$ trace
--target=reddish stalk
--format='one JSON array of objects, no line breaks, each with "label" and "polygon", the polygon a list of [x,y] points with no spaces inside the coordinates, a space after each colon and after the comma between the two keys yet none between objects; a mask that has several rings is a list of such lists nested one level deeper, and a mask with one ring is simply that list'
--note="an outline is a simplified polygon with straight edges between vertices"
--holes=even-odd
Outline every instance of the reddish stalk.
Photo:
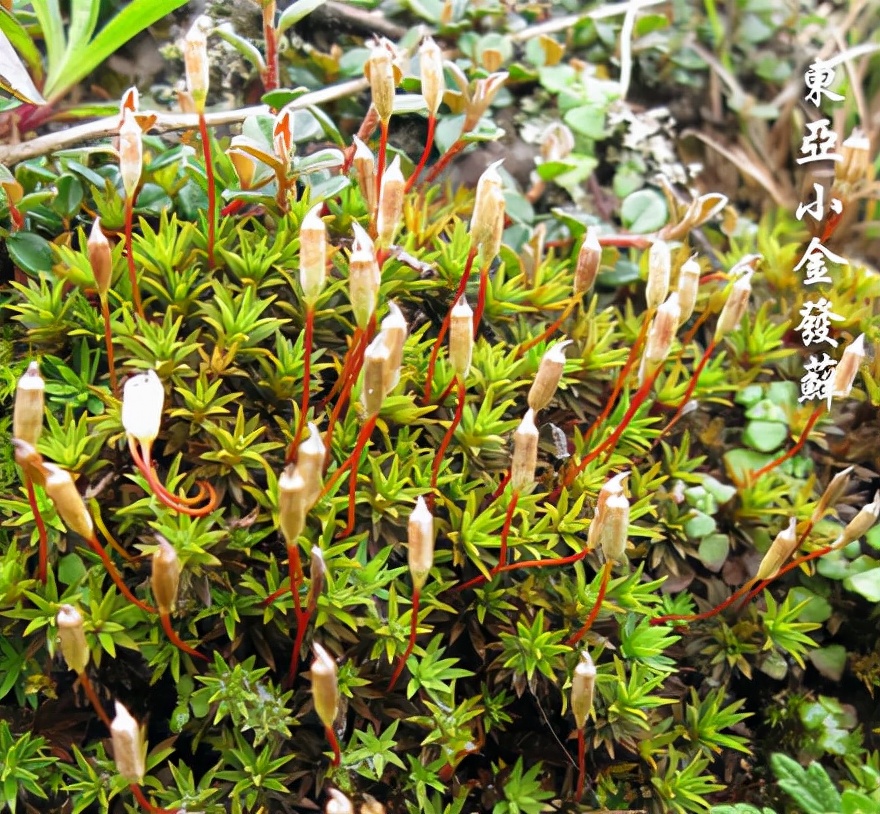
[{"label": "reddish stalk", "polygon": [[332,765],[335,767],[339,766],[341,762],[341,755],[339,743],[335,733],[332,728],[328,726],[329,727],[325,727],[325,731],[327,739],[332,749],[333,753]]},{"label": "reddish stalk", "polygon": [[760,582],[757,586],[752,589],[744,599],[739,609],[740,611],[770,584],[785,574],[806,562],[816,559],[829,553],[834,549],[834,545],[828,545],[814,551],[809,554],[796,558],[779,570],[771,577]]},{"label": "reddish stalk", "polygon": [[156,613],[156,609],[137,598],[125,584],[121,576],[107,553],[95,537],[85,538],[90,547],[100,558],[112,580],[123,595],[132,603],[146,612],[151,614]]},{"label": "reddish stalk", "polygon": [[460,298],[464,292],[468,282],[476,255],[476,249],[470,249],[459,285],[446,316],[443,321],[429,359],[423,404],[427,405],[430,401],[434,373],[439,352],[446,334],[449,328],[451,316],[451,309]]},{"label": "reddish stalk", "polygon": [[381,191],[386,161],[387,146],[389,131],[389,125],[388,121],[380,121],[380,139],[376,165],[376,186],[375,201],[381,200]]},{"label": "reddish stalk", "polygon": [[208,657],[202,654],[181,640],[171,624],[170,614],[159,612],[161,623],[170,641],[179,649],[189,655],[204,661],[209,661]]},{"label": "reddish stalk", "polygon": [[133,218],[134,196],[127,196],[125,203],[125,231],[124,235],[129,279],[136,312],[141,318],[145,318],[138,284],[136,269],[133,254]]},{"label": "reddish stalk", "polygon": [[[369,141],[379,120],[377,110],[371,105],[360,126],[357,133],[357,138],[364,142]],[[347,175],[351,168],[356,150],[353,142],[344,152],[345,158],[341,174]]]},{"label": "reddish stalk", "polygon": [[763,475],[771,471],[795,455],[803,447],[807,440],[811,431],[821,415],[825,406],[821,404],[815,408],[798,440],[792,448],[781,456],[775,459],[751,474],[749,478],[749,482],[753,483]]},{"label": "reddish stalk", "polygon": [[417,635],[418,621],[418,614],[420,599],[420,590],[414,587],[412,598],[411,622],[409,638],[407,647],[404,653],[399,657],[397,666],[391,678],[386,692],[389,693],[393,690],[396,683],[404,668],[406,661],[413,651]]},{"label": "reddish stalk", "polygon": [[338,394],[346,382],[351,368],[352,361],[358,350],[363,337],[363,333],[360,328],[356,327],[352,337],[352,341],[344,358],[342,371],[333,386],[331,390],[322,403],[321,407],[326,407],[332,398]]},{"label": "reddish stalk", "polygon": [[314,323],[314,307],[307,305],[304,335],[304,358],[303,391],[299,421],[294,439],[288,450],[285,463],[291,463],[295,458],[305,425],[309,407],[310,393],[311,357]]},{"label": "reddish stalk", "polygon": [[405,192],[408,193],[416,182],[426,164],[433,146],[436,123],[436,115],[430,114],[427,121],[427,128],[426,145],[422,155],[416,167],[405,185]]},{"label": "reddish stalk", "polygon": [[355,450],[350,458],[351,468],[349,487],[349,496],[347,525],[338,538],[349,536],[354,531],[356,504],[356,490],[360,456],[370,437],[378,419],[378,413],[369,418],[362,427],[357,440]]},{"label": "reddish stalk", "polygon": [[213,165],[211,144],[204,112],[199,112],[199,129],[202,142],[206,173],[208,204],[208,257],[209,269],[213,269],[215,265],[214,253],[216,236],[216,186]]},{"label": "reddish stalk", "polygon": [[277,89],[279,85],[279,66],[277,40],[274,19],[276,8],[275,2],[270,2],[263,6],[263,28],[266,47],[266,66],[263,77],[264,90],[269,91]]},{"label": "reddish stalk", "polygon": [[583,728],[577,729],[578,753],[578,778],[576,790],[575,800],[578,801],[582,799],[584,793],[586,776],[585,763],[585,733]]},{"label": "reddish stalk", "polygon": [[517,351],[517,358],[521,357],[526,352],[540,343],[550,338],[570,315],[582,298],[582,294],[571,299],[568,305],[564,308],[560,316],[538,336],[521,345]]},{"label": "reddish stalk", "polygon": [[613,560],[606,560],[603,567],[599,591],[596,602],[591,611],[585,623],[578,632],[571,637],[567,642],[568,646],[573,646],[578,643],[581,639],[589,630],[597,617],[604,599],[607,589],[608,582],[613,564]]},{"label": "reddish stalk", "polygon": [[481,574],[459,587],[459,591],[479,586],[484,583],[497,574],[507,565],[508,539],[510,528],[519,497],[519,491],[514,491],[507,509],[501,534],[500,547],[497,565],[490,572],[488,576]]},{"label": "reddish stalk", "polygon": [[440,465],[447,449],[456,429],[460,423],[462,418],[466,395],[465,383],[463,378],[456,376],[457,388],[457,403],[454,416],[437,452],[434,459],[432,467],[431,490],[436,490],[439,473]]},{"label": "reddish stalk", "polygon": [[485,308],[486,292],[488,284],[489,269],[491,258],[487,261],[484,261],[480,270],[478,296],[476,306],[473,317],[473,333],[474,339],[476,339],[483,313]]},{"label": "reddish stalk", "polygon": [[86,672],[78,673],[78,678],[86,696],[100,719],[109,731],[112,723],[110,718],[101,704]]},{"label": "reddish stalk", "polygon": [[504,490],[509,482],[510,481],[511,473],[512,472],[508,471],[501,480],[495,492],[491,495],[489,505],[490,505],[503,494]]},{"label": "reddish stalk", "polygon": [[292,686],[298,672],[300,654],[305,634],[308,628],[310,622],[312,611],[308,610],[296,613],[297,623],[297,630],[289,668],[288,676],[285,683],[285,687],[289,688]]},{"label": "reddish stalk", "polygon": [[[355,462],[355,455],[359,455],[362,447],[371,434],[377,420],[378,416],[376,415],[367,420],[360,430],[356,444],[355,450],[331,476],[325,484],[320,494],[319,499],[323,498],[330,492],[344,472]],[[366,432],[366,437],[361,440]]]},{"label": "reddish stalk", "polygon": [[[206,516],[216,509],[219,501],[215,491],[210,483],[203,481],[199,481],[200,489],[196,496],[189,498],[180,498],[169,492],[165,486],[161,483],[153,470],[149,449],[145,449],[143,457],[138,449],[136,440],[129,437],[129,449],[136,466],[146,479],[150,488],[154,494],[163,504],[177,512],[192,517],[201,517]],[[194,508],[195,504],[201,501],[207,495],[209,501],[201,508]]]},{"label": "reddish stalk", "polygon": [[302,582],[303,575],[300,555],[298,546],[287,546],[288,560],[289,583],[286,587],[282,585],[266,598],[263,602],[264,606],[271,604],[282,595],[289,590],[293,599],[296,612],[299,614],[301,607],[299,591],[299,587]]},{"label": "reddish stalk", "polygon": [[144,810],[150,814],[178,814],[179,809],[166,809],[152,805],[145,796],[141,788],[138,784],[130,784],[130,789],[138,802]]},{"label": "reddish stalk", "polygon": [[33,513],[39,536],[38,565],[38,578],[44,585],[47,581],[48,561],[48,539],[46,527],[38,507],[34,484],[30,477],[25,473],[23,477],[27,493],[29,505]]},{"label": "reddish stalk", "polygon": [[112,332],[110,320],[109,304],[106,296],[100,296],[102,316],[104,324],[104,337],[108,361],[109,375],[111,390],[114,396],[118,396],[118,386],[115,368],[115,361],[112,337]]},{"label": "reddish stalk", "polygon": [[741,597],[747,594],[755,584],[755,580],[752,579],[739,589],[733,593],[730,597],[718,605],[704,612],[697,614],[667,615],[654,618],[650,620],[650,625],[658,625],[668,622],[686,622],[688,623],[707,619],[720,613],[733,604]]},{"label": "reddish stalk", "polygon": [[434,165],[425,180],[425,184],[429,184],[436,180],[453,158],[463,150],[467,143],[463,139],[459,138],[440,158]]}]

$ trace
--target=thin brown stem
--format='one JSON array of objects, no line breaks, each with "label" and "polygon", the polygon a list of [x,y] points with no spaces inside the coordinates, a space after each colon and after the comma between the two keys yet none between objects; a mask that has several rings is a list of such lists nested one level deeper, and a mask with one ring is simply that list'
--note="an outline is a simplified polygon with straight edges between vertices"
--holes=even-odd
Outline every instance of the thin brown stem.
[{"label": "thin brown stem", "polygon": [[[170,493],[167,489],[159,480],[152,467],[149,448],[145,448],[142,456],[137,447],[137,441],[130,436],[129,441],[129,449],[136,466],[146,479],[149,487],[153,493],[161,503],[179,513],[192,517],[202,517],[206,516],[216,509],[219,503],[218,497],[212,485],[205,481],[199,481],[200,489],[198,494],[191,498],[180,498]],[[209,500],[203,507],[195,508],[194,504],[206,496]]]},{"label": "thin brown stem", "polygon": [[339,744],[335,733],[331,727],[327,726],[325,729],[326,736],[333,752],[332,766],[336,767],[339,766],[341,762],[341,753]]},{"label": "thin brown stem", "polygon": [[584,624],[577,633],[572,636],[567,642],[568,646],[573,646],[578,643],[589,630],[597,617],[605,596],[611,571],[613,564],[613,560],[606,560],[601,573],[601,579],[600,586],[596,601],[587,619]]},{"label": "thin brown stem", "polygon": [[95,537],[86,538],[87,544],[100,558],[112,580],[123,595],[133,604],[148,613],[156,613],[156,609],[149,605],[149,604],[138,599],[125,584],[120,574],[107,553]]},{"label": "thin brown stem", "polygon": [[755,584],[755,580],[752,579],[739,589],[723,602],[704,612],[697,614],[667,615],[654,618],[650,620],[650,625],[659,625],[668,622],[685,622],[689,623],[704,620],[712,617],[722,612],[727,608],[734,604],[739,598],[745,596]]},{"label": "thin brown stem", "polygon": [[208,239],[207,248],[209,269],[213,269],[215,265],[215,248],[217,219],[216,208],[216,185],[212,157],[212,150],[210,138],[204,113],[199,114],[199,130],[202,143],[206,174],[208,205],[207,221],[208,225]]},{"label": "thin brown stem", "polygon": [[295,459],[297,451],[307,420],[310,396],[311,356],[313,339],[314,317],[314,306],[306,305],[306,312],[303,349],[304,357],[303,392],[299,419],[295,436],[288,450],[285,463],[291,463]]},{"label": "thin brown stem", "polygon": [[144,318],[144,314],[142,302],[138,284],[137,275],[133,253],[133,221],[134,195],[126,197],[125,205],[125,231],[124,235],[125,245],[125,250],[129,279],[136,313],[142,318]]},{"label": "thin brown stem", "polygon": [[356,506],[356,493],[360,456],[370,437],[378,419],[378,414],[370,417],[363,426],[359,434],[354,452],[351,457],[349,491],[348,513],[347,524],[345,528],[340,534],[340,538],[350,535],[354,531]]},{"label": "thin brown stem", "polygon": [[473,316],[473,336],[476,339],[485,308],[486,295],[488,283],[490,261],[484,261],[480,269],[478,295],[476,306]]},{"label": "thin brown stem", "polygon": [[427,129],[426,144],[422,155],[416,167],[407,182],[405,188],[405,192],[409,192],[423,170],[430,155],[433,146],[436,123],[436,115],[430,114],[427,121]]},{"label": "thin brown stem", "polygon": [[38,562],[38,578],[41,583],[45,584],[47,580],[48,564],[48,541],[47,530],[38,506],[34,484],[30,476],[25,473],[23,477],[27,493],[29,505],[32,511],[38,531],[39,539]]},{"label": "thin brown stem", "polygon": [[115,367],[115,361],[112,332],[108,299],[106,295],[102,295],[100,298],[102,317],[104,325],[104,336],[108,362],[110,385],[112,394],[118,398],[118,385]]},{"label": "thin brown stem", "polygon": [[466,391],[464,379],[460,376],[456,376],[457,388],[457,401],[455,413],[445,434],[435,456],[432,467],[431,489],[433,498],[433,493],[436,489],[439,475],[440,466],[450,442],[454,434],[462,419],[466,395]]},{"label": "thin brown stem", "polygon": [[399,657],[397,666],[391,678],[386,692],[389,693],[393,690],[399,677],[403,670],[407,660],[413,651],[417,636],[418,622],[418,615],[420,599],[420,590],[414,587],[412,598],[412,603],[410,633],[407,647],[404,653]]},{"label": "thin brown stem", "polygon": [[109,731],[112,723],[110,718],[104,709],[98,698],[93,686],[86,672],[78,673],[78,678],[85,694],[101,721],[102,721]]},{"label": "thin brown stem", "polygon": [[813,412],[810,416],[806,425],[798,440],[792,448],[782,455],[767,464],[751,474],[749,480],[753,484],[757,479],[771,471],[798,453],[808,439],[810,433],[816,423],[824,410],[824,404],[820,404]]},{"label": "thin brown stem", "polygon": [[513,491],[505,516],[501,534],[498,562],[494,568],[489,572],[489,576],[481,574],[464,584],[457,589],[461,591],[481,585],[502,571],[507,564],[508,542],[509,533],[513,517],[519,497],[519,491]]},{"label": "thin brown stem", "polygon": [[570,315],[577,305],[582,300],[583,294],[580,294],[570,300],[569,304],[564,308],[560,316],[538,336],[520,345],[516,354],[518,358],[534,347],[550,338]]},{"label": "thin brown stem", "polygon": [[433,183],[448,165],[452,159],[462,151],[467,143],[460,137],[440,158],[434,165],[426,178],[424,183],[428,184]]},{"label": "thin brown stem", "polygon": [[376,165],[376,180],[375,201],[381,201],[381,191],[385,168],[389,130],[389,121],[380,121],[380,139]]},{"label": "thin brown stem", "polygon": [[160,621],[169,639],[177,648],[191,656],[207,662],[209,661],[208,657],[204,655],[182,641],[172,626],[169,613],[164,613],[160,612]]},{"label": "thin brown stem", "polygon": [[378,416],[373,416],[365,422],[360,431],[357,439],[355,449],[337,470],[334,471],[330,478],[326,482],[319,499],[327,495],[332,489],[341,476],[352,466],[355,461],[355,456],[360,454],[361,448],[365,444],[375,425]]}]

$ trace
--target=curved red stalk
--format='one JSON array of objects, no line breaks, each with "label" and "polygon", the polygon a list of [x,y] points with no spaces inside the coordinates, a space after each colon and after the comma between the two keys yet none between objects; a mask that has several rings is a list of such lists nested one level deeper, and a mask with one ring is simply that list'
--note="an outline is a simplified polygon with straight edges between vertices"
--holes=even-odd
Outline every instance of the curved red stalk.
[{"label": "curved red stalk", "polygon": [[348,536],[352,533],[355,525],[356,497],[357,478],[361,453],[368,442],[378,418],[378,413],[369,418],[362,427],[357,440],[355,449],[350,458],[350,467],[351,471],[349,487],[349,496],[347,525],[337,538],[338,539]]},{"label": "curved red stalk", "polygon": [[834,545],[828,545],[793,560],[782,568],[769,578],[764,580],[751,590],[741,604],[740,611],[753,599],[770,584],[778,579],[785,574],[806,562],[816,559],[834,550]]},{"label": "curved red stalk", "polygon": [[376,184],[375,199],[377,202],[381,200],[381,191],[386,161],[387,146],[389,131],[389,125],[388,121],[380,121],[380,139],[378,153],[376,163]]},{"label": "curved red stalk", "polygon": [[[204,517],[216,509],[219,502],[217,495],[213,487],[209,482],[199,481],[199,494],[191,498],[180,498],[169,492],[165,486],[161,484],[152,468],[149,448],[145,447],[143,457],[138,450],[136,440],[130,437],[129,442],[130,453],[138,469],[145,477],[151,490],[160,502],[177,512],[192,517]],[[193,508],[193,505],[207,495],[209,501],[201,508]]]},{"label": "curved red stalk", "polygon": [[463,150],[467,143],[463,139],[459,138],[440,158],[434,165],[425,180],[426,185],[432,183],[443,171],[453,158]]},{"label": "curved red stalk", "polygon": [[434,372],[439,351],[449,327],[451,318],[451,310],[464,292],[468,282],[476,255],[476,250],[472,248],[469,252],[458,288],[452,301],[452,305],[447,312],[430,355],[424,395],[423,404],[427,405],[430,401]]},{"label": "curved red stalk", "polygon": [[355,460],[355,455],[359,453],[362,446],[361,437],[367,430],[367,439],[371,433],[379,416],[374,416],[366,421],[360,430],[356,444],[355,450],[331,476],[325,484],[318,499],[322,498],[328,494],[342,475],[346,471],[351,467]]},{"label": "curved red stalk", "polygon": [[136,312],[141,318],[144,318],[144,314],[142,302],[138,285],[136,269],[133,254],[133,216],[134,196],[127,196],[125,203],[125,231],[124,235],[129,279]]},{"label": "curved red stalk", "polygon": [[477,301],[473,316],[473,335],[476,340],[478,333],[479,327],[485,307],[486,293],[488,281],[490,261],[484,262],[480,269],[478,295]]},{"label": "curved red stalk", "polygon": [[215,265],[214,253],[216,237],[216,186],[213,165],[211,144],[204,112],[199,112],[199,129],[202,142],[206,174],[208,205],[207,219],[208,223],[208,259],[209,269],[213,269]]},{"label": "curved red stalk", "polygon": [[86,672],[78,673],[78,678],[86,696],[100,719],[109,731],[111,726],[111,720],[101,704]]},{"label": "curved red stalk", "polygon": [[292,686],[298,672],[300,654],[305,634],[308,628],[311,618],[312,612],[311,608],[301,612],[296,611],[297,629],[288,674],[285,685],[288,689]]},{"label": "curved red stalk", "polygon": [[562,312],[560,316],[538,336],[520,345],[516,355],[518,359],[525,353],[532,348],[551,337],[568,317],[582,298],[583,294],[579,294],[578,296],[572,299]]},{"label": "curved red stalk", "polygon": [[321,407],[326,407],[332,398],[339,393],[342,388],[347,381],[353,358],[356,354],[363,338],[363,333],[360,328],[356,327],[352,337],[352,341],[344,358],[342,371],[328,394],[322,402]]},{"label": "curved red stalk", "polygon": [[393,689],[404,668],[406,661],[413,651],[417,635],[418,621],[418,616],[420,597],[420,590],[414,588],[412,598],[411,625],[409,638],[407,647],[404,653],[399,657],[397,666],[391,678],[386,692],[390,693]]},{"label": "curved red stalk", "polygon": [[179,649],[189,655],[204,661],[209,661],[208,657],[204,655],[182,641],[172,626],[169,613],[159,613],[160,617],[161,623],[170,641]]},{"label": "curved red stalk", "polygon": [[332,749],[333,753],[332,765],[335,767],[339,766],[341,762],[341,755],[339,743],[335,733],[331,727],[325,727],[325,731],[327,739]]},{"label": "curved red stalk", "polygon": [[466,395],[465,383],[463,378],[456,376],[457,388],[457,402],[455,414],[435,456],[432,467],[431,489],[432,493],[436,490],[439,473],[440,465],[447,449],[456,429],[460,423],[462,418]]},{"label": "curved red stalk", "polygon": [[577,729],[578,753],[578,777],[575,798],[576,801],[582,800],[585,788],[586,773],[585,766],[585,733],[583,728]]},{"label": "curved red stalk", "polygon": [[807,440],[811,431],[821,415],[824,409],[824,404],[821,404],[815,408],[798,440],[792,448],[781,456],[775,459],[751,474],[749,480],[753,483],[763,475],[771,471],[795,455],[803,447]]},{"label": "curved red stalk", "polygon": [[27,493],[29,505],[32,511],[38,531],[39,537],[38,570],[38,578],[44,585],[47,581],[48,561],[48,539],[46,527],[38,507],[34,484],[30,477],[25,473],[23,477]]},{"label": "curved red stalk", "polygon": [[108,361],[109,375],[111,390],[114,396],[118,396],[118,387],[115,366],[115,361],[112,337],[112,332],[110,320],[109,304],[106,296],[100,296],[102,314],[102,318],[104,323],[104,335]]},{"label": "curved red stalk", "polygon": [[136,597],[125,584],[115,566],[107,553],[95,537],[85,538],[89,546],[99,556],[107,571],[114,583],[123,595],[131,602],[143,610],[148,613],[156,613],[156,609]]},{"label": "curved red stalk", "polygon": [[295,458],[305,425],[309,407],[310,393],[311,359],[311,352],[313,339],[314,317],[314,307],[307,304],[304,335],[304,358],[303,391],[300,416],[295,436],[288,450],[285,463],[291,463]]},{"label": "curved red stalk", "polygon": [[129,788],[140,805],[149,814],[177,814],[181,809],[166,809],[154,806],[147,800],[141,788],[138,784],[130,784]]},{"label": "curved red stalk", "polygon": [[613,560],[606,560],[603,567],[599,591],[596,602],[591,611],[585,623],[578,632],[571,637],[567,642],[568,646],[573,646],[579,642],[584,635],[588,632],[599,613],[606,593],[608,582],[613,564]]},{"label": "curved red stalk", "polygon": [[[507,509],[501,533],[500,546],[497,565],[491,570],[488,578],[492,578],[502,570],[507,563],[508,538],[513,515],[515,511],[519,497],[519,491],[514,491]],[[486,575],[481,574],[460,586],[457,591],[461,591],[478,586],[488,581]]]},{"label": "curved red stalk", "polygon": [[710,618],[720,613],[733,604],[741,597],[747,594],[755,584],[755,580],[752,579],[739,589],[733,593],[730,597],[718,605],[704,612],[698,614],[668,615],[657,617],[650,620],[650,625],[657,625],[672,621],[677,622],[692,622],[699,621]]},{"label": "curved red stalk", "polygon": [[426,145],[419,162],[405,185],[405,192],[409,192],[423,170],[426,164],[433,146],[436,123],[436,115],[430,114],[427,120],[427,126]]}]

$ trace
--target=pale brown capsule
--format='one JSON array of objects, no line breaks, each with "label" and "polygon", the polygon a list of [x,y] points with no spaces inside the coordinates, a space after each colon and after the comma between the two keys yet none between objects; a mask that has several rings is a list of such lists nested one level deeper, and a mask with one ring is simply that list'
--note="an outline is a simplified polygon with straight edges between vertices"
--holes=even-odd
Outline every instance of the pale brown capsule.
[{"label": "pale brown capsule", "polygon": [[535,414],[533,409],[529,409],[526,413],[514,434],[514,447],[511,465],[510,483],[513,491],[524,493],[530,491],[534,485],[537,462],[539,434],[534,419]]},{"label": "pale brown capsule", "polygon": [[359,328],[366,330],[375,309],[379,290],[377,279],[378,262],[374,253],[354,243],[349,262],[349,297],[355,321]]},{"label": "pale brown capsule", "polygon": [[323,464],[327,453],[317,426],[310,421],[308,425],[309,433],[308,438],[301,442],[298,448],[296,463],[296,468],[304,483],[304,490],[303,499],[306,512],[310,511],[317,501],[323,488]]},{"label": "pale brown capsule", "polygon": [[140,784],[143,780],[146,771],[145,766],[146,744],[141,730],[137,722],[122,704],[115,702],[115,715],[110,728],[113,747],[113,755],[118,773],[130,784]]},{"label": "pale brown capsule", "polygon": [[497,169],[503,161],[497,161],[490,165],[481,175],[477,185],[474,207],[470,227],[472,246],[477,252],[483,263],[487,262],[496,257],[501,245],[505,213],[505,204],[502,188],[502,179]]},{"label": "pale brown capsule", "polygon": [[110,288],[112,274],[112,250],[109,242],[101,229],[100,218],[96,216],[87,243],[87,252],[98,292],[100,297],[105,298]]},{"label": "pale brown capsule", "polygon": [[302,476],[295,466],[291,464],[286,467],[278,479],[278,492],[279,526],[287,546],[292,547],[297,545],[297,541],[304,528],[307,513],[306,502],[306,485]]},{"label": "pale brown capsule", "polygon": [[123,111],[123,120],[119,130],[119,147],[120,173],[126,196],[129,200],[133,200],[140,182],[143,163],[143,154],[142,131],[131,110],[126,107]]},{"label": "pale brown capsule", "polygon": [[574,274],[573,287],[573,293],[577,295],[590,290],[594,284],[600,267],[602,256],[602,249],[595,228],[593,226],[588,227],[579,251]]},{"label": "pale brown capsule", "polygon": [[542,357],[537,374],[527,396],[529,407],[536,413],[540,412],[550,404],[556,392],[564,371],[566,357],[564,351],[567,346],[572,344],[572,340],[566,340],[553,346]]},{"label": "pale brown capsule", "polygon": [[40,486],[44,486],[46,477],[50,474],[41,456],[34,446],[17,438],[13,438],[12,443],[14,450],[15,460],[32,482]]},{"label": "pale brown capsule", "polygon": [[435,41],[430,37],[424,37],[419,49],[419,66],[421,82],[421,92],[426,104],[429,115],[436,116],[443,98],[445,90],[444,62],[442,51]]},{"label": "pale brown capsule", "polygon": [[56,619],[61,653],[68,668],[79,675],[85,672],[90,658],[90,651],[85,637],[83,619],[81,613],[73,605],[65,604],[60,607]]},{"label": "pale brown capsule", "polygon": [[395,91],[395,80],[392,55],[386,47],[380,44],[372,48],[364,70],[370,84],[373,105],[381,121],[387,125],[393,112]]},{"label": "pale brown capsule", "polygon": [[327,277],[327,236],[326,227],[319,214],[324,204],[319,204],[308,211],[300,226],[300,248],[299,252],[300,272],[300,282],[306,304],[314,305],[324,288]]},{"label": "pale brown capsule", "polygon": [[847,489],[854,466],[850,466],[835,475],[828,485],[820,498],[811,516],[811,523],[814,524],[820,520],[823,516],[828,507],[833,505],[840,499]]},{"label": "pale brown capsule", "polygon": [[367,417],[371,417],[379,413],[391,383],[393,376],[390,365],[391,353],[380,332],[369,345],[364,355],[362,399]]},{"label": "pale brown capsule", "polygon": [[646,302],[649,309],[657,308],[666,298],[669,292],[671,267],[671,252],[668,243],[661,238],[653,242],[649,250],[648,265],[648,276],[646,290]]},{"label": "pale brown capsule", "polygon": [[166,540],[159,538],[159,545],[153,555],[152,560],[151,588],[159,614],[172,614],[176,606],[180,578],[182,567],[175,548]]},{"label": "pale brown capsule", "polygon": [[424,586],[433,564],[434,556],[435,534],[433,516],[422,496],[417,499],[415,508],[409,517],[408,526],[408,543],[407,548],[408,564],[414,589],[419,591]]},{"label": "pale brown capsule", "polygon": [[768,550],[762,559],[755,577],[756,582],[772,578],[795,552],[798,545],[798,537],[796,531],[796,518],[791,518],[788,526],[777,534]]},{"label": "pale brown capsule", "polygon": [[870,181],[873,176],[871,145],[863,130],[856,128],[848,138],[842,142],[840,153],[843,159],[835,164],[835,182],[853,186]]},{"label": "pale brown capsule", "polygon": [[699,264],[694,257],[690,257],[680,268],[677,289],[679,304],[681,311],[680,324],[686,322],[693,315],[697,299],[701,270]]},{"label": "pale brown capsule", "polygon": [[587,547],[592,550],[600,546],[600,531],[605,521],[607,503],[612,496],[624,494],[624,483],[629,476],[629,471],[624,471],[608,479],[599,491],[594,516],[588,530]]},{"label": "pale brown capsule", "polygon": [[572,676],[571,695],[571,708],[578,729],[584,729],[588,717],[593,707],[596,677],[597,673],[596,668],[592,659],[587,651],[583,651]]},{"label": "pale brown capsule", "polygon": [[209,85],[210,72],[207,49],[207,37],[203,27],[203,18],[198,18],[190,28],[184,39],[183,51],[187,89],[192,97],[196,110],[199,114],[204,112]]},{"label": "pale brown capsule", "polygon": [[360,814],[386,814],[386,808],[372,796],[368,794],[364,794],[360,810]]},{"label": "pale brown capsule", "polygon": [[41,376],[38,362],[32,361],[17,383],[13,412],[13,437],[35,447],[42,432],[44,407],[45,382]]},{"label": "pale brown capsule", "polygon": [[315,609],[318,597],[322,592],[325,580],[326,572],[326,563],[323,557],[323,553],[318,545],[311,546],[310,561],[310,569],[309,573],[310,581],[307,599],[307,607],[311,612]]},{"label": "pale brown capsule", "polygon": [[680,323],[680,307],[678,301],[678,294],[674,291],[657,310],[649,330],[639,374],[639,384],[641,385],[663,365],[667,358]]},{"label": "pale brown capsule", "polygon": [[371,215],[376,212],[378,202],[376,194],[376,169],[374,155],[367,145],[356,136],[352,139],[356,147],[353,160],[353,164],[358,180],[359,189],[366,202]]},{"label": "pale brown capsule", "polygon": [[85,539],[90,540],[94,538],[94,524],[82,498],[79,493],[69,472],[53,464],[45,463],[44,467],[48,474],[43,485],[47,494],[53,502],[59,516],[67,528],[75,532]]},{"label": "pale brown capsule", "polygon": [[628,538],[628,533],[630,506],[628,499],[622,494],[616,494],[609,497],[605,506],[602,523],[599,532],[599,541],[606,560],[623,563],[626,559],[626,546]]},{"label": "pale brown capsule", "polygon": [[400,158],[398,154],[383,174],[379,201],[377,223],[377,239],[380,244],[387,247],[393,243],[394,237],[402,222],[404,195],[406,183],[400,168]]},{"label": "pale brown capsule", "polygon": [[869,504],[865,505],[847,525],[841,535],[843,539],[839,543],[842,547],[853,541],[857,540],[869,531],[877,522],[880,517],[880,490],[875,495],[874,500]]},{"label": "pale brown capsule", "polygon": [[738,328],[747,310],[751,291],[751,277],[753,272],[749,270],[736,281],[720,314],[714,336],[714,341],[718,342],[727,334]]},{"label": "pale brown capsule", "polygon": [[844,350],[839,363],[835,368],[832,389],[833,396],[843,398],[849,397],[857,374],[865,358],[864,333],[851,343]]},{"label": "pale brown capsule", "polygon": [[449,359],[456,376],[463,380],[467,377],[471,362],[473,349],[473,312],[467,302],[465,295],[462,295],[452,309],[450,317],[449,340]]},{"label": "pale brown capsule", "polygon": [[403,351],[408,331],[408,327],[403,314],[395,302],[391,301],[389,305],[389,313],[382,321],[380,327],[381,334],[390,351],[390,364],[392,372],[392,380],[389,392],[394,389],[399,381],[403,358]]},{"label": "pale brown capsule", "polygon": [[337,716],[338,708],[338,672],[336,662],[324,648],[315,641],[312,646],[315,656],[311,669],[312,693],[315,710],[325,727],[332,728]]}]

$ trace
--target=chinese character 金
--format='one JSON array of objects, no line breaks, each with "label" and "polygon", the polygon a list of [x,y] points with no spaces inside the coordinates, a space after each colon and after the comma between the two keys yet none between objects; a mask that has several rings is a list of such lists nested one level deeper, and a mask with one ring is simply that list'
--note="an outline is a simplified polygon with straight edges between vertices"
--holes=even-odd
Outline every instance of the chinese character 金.
[{"label": "chinese character \u91d1", "polygon": [[816,302],[809,301],[805,302],[799,313],[802,318],[801,322],[794,330],[802,333],[802,339],[805,346],[822,343],[826,343],[837,348],[838,342],[830,337],[831,320],[840,321],[843,317],[830,311],[831,303],[827,298],[823,297]]},{"label": "chinese character \u91d1", "polygon": [[811,355],[804,368],[805,373],[800,382],[801,395],[798,399],[799,403],[806,401],[819,400],[827,400],[829,409],[833,392],[833,381],[837,361],[830,357],[827,353],[823,353],[821,358]]},{"label": "chinese character \u91d1", "polygon": [[821,119],[814,122],[807,123],[806,128],[808,132],[803,138],[800,152],[803,157],[795,160],[798,165],[824,160],[842,161],[842,155],[833,152],[837,139],[837,134],[828,127],[830,119]]},{"label": "chinese character \u91d1", "polygon": [[804,80],[808,91],[804,98],[813,105],[818,107],[823,96],[833,101],[844,101],[844,96],[828,90],[834,79],[834,70],[827,61],[817,60],[809,66],[804,76]]},{"label": "chinese character \u91d1", "polygon": [[[796,212],[796,218],[801,221],[805,214],[809,214],[816,222],[821,222],[824,218],[824,199],[825,191],[823,186],[818,183],[814,183],[813,188],[816,194],[816,200],[811,203],[800,203]],[[829,204],[829,209],[836,214],[840,214],[843,209],[843,205],[839,198],[832,198]]]},{"label": "chinese character \u91d1", "polygon": [[808,285],[820,283],[831,283],[833,279],[827,274],[826,260],[838,264],[847,265],[848,261],[844,258],[835,254],[825,247],[818,238],[814,236],[799,263],[795,266],[794,270],[798,271],[805,266],[806,276],[803,284]]}]

